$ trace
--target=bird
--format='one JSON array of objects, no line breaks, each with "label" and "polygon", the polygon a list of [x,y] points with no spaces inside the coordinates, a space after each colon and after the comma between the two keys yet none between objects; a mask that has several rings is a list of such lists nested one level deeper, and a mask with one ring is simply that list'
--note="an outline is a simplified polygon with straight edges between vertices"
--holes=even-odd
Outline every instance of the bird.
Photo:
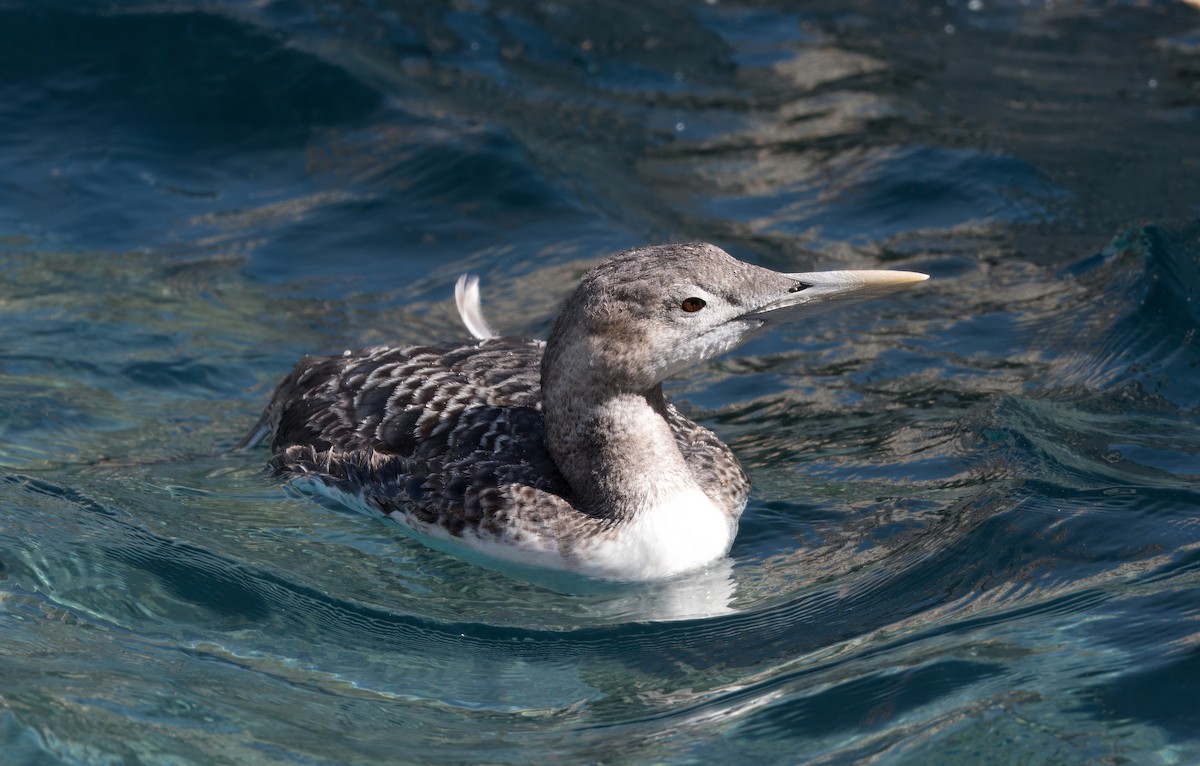
[{"label": "bird", "polygon": [[270,471],[302,487],[366,512],[387,517],[430,546],[490,561],[619,581],[663,580],[700,570],[728,557],[751,484],[733,451],[708,429],[685,416],[663,393],[663,381],[728,351],[782,323],[804,320],[827,308],[885,295],[927,279],[924,273],[865,269],[786,274],[738,260],[711,243],[642,246],[617,253],[587,271],[562,307],[546,340],[498,336],[483,317],[477,277],[463,276],[456,286],[456,303],[471,340],[399,347],[377,346],[330,356],[305,356],[277,388],[257,423],[238,446],[245,451],[270,436]]}]

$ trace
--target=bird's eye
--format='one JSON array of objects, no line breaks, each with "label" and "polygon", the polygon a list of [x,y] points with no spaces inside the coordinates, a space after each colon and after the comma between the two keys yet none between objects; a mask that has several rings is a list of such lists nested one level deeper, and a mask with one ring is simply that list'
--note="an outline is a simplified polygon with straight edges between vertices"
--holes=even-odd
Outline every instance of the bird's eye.
[{"label": "bird's eye", "polygon": [[702,299],[697,297],[689,297],[682,302],[681,307],[685,312],[692,313],[699,311],[706,306],[706,302]]}]

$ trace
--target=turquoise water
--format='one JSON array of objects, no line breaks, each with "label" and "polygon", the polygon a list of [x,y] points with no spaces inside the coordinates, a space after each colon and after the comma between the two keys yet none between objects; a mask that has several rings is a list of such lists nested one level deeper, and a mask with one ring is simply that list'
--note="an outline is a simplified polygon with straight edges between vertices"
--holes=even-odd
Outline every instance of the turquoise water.
[{"label": "turquoise water", "polygon": [[[38,2],[0,2],[0,762],[16,764],[664,763],[1183,764],[1200,762],[1200,28],[1200,13],[1179,2],[455,2]],[[451,289],[459,272],[480,272],[491,323],[513,334],[542,336],[580,272],[610,252],[639,243],[701,239],[776,270],[883,266],[931,273],[920,289],[783,329],[669,384],[673,399],[734,446],[756,485],[729,563],[675,582],[635,586],[529,581],[429,550],[392,527],[291,490],[264,474],[267,453],[228,454],[298,356],[364,345],[462,338]]]}]

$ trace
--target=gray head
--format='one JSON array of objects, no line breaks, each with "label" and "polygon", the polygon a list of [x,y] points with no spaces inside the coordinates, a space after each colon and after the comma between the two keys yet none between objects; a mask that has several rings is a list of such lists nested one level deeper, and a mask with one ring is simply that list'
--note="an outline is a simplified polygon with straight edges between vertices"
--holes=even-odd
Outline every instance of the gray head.
[{"label": "gray head", "polygon": [[838,271],[785,274],[741,262],[711,244],[699,243],[636,248],[619,253],[589,271],[566,303],[550,334],[542,367],[543,389],[548,393],[559,384],[577,386],[581,380],[600,381],[612,391],[647,392],[669,376],[736,347],[769,325],[800,319],[826,307],[885,294],[928,278],[920,273],[892,271]]}]

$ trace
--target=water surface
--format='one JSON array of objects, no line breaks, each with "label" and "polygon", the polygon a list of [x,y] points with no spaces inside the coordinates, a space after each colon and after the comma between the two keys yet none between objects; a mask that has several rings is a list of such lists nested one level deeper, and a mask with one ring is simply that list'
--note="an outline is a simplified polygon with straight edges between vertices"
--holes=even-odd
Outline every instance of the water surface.
[{"label": "water surface", "polygon": [[[1200,581],[1200,13],[1179,2],[362,2],[0,2],[0,753],[12,764],[648,763],[1188,763],[1200,760]],[[480,272],[491,323],[513,334],[545,336],[558,304],[588,265],[627,245],[710,240],[742,258],[779,270],[884,266],[931,273],[919,289],[786,328],[669,383],[672,398],[734,446],[756,485],[728,563],[668,584],[617,587],[530,581],[429,550],[392,527],[290,490],[264,474],[265,451],[228,454],[297,357],[364,345],[462,338],[450,296],[457,273]]]}]

